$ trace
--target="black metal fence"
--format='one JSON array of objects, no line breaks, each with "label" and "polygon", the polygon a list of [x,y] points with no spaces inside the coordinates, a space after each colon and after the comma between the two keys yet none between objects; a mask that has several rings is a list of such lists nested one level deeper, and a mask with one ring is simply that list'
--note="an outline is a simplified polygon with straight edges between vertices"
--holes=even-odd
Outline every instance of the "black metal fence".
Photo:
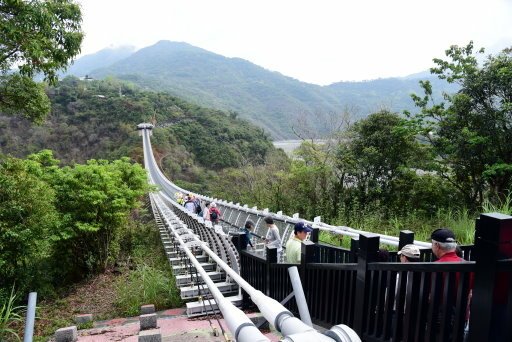
[{"label": "black metal fence", "polygon": [[[265,258],[246,251],[240,251],[240,258],[242,275],[251,285],[280,302],[292,292],[287,267],[298,266],[313,323],[329,328],[337,324],[345,324],[353,328],[365,341],[512,341],[512,217],[498,214],[483,214],[477,221],[474,246],[462,246],[462,253],[467,261],[460,263],[442,263],[432,262],[435,258],[430,250],[422,250],[421,262],[402,264],[396,261],[396,253],[391,253],[390,260],[395,262],[376,262],[379,248],[379,237],[371,234],[361,235],[358,241],[354,240],[350,250],[309,241],[303,242],[301,265],[277,264],[277,250],[268,248]],[[399,245],[403,245],[412,241],[411,232],[406,232]],[[284,306],[297,314],[295,300],[290,300]],[[318,234],[314,233],[311,238],[315,241]],[[250,299],[245,298],[245,303],[250,305]]]}]

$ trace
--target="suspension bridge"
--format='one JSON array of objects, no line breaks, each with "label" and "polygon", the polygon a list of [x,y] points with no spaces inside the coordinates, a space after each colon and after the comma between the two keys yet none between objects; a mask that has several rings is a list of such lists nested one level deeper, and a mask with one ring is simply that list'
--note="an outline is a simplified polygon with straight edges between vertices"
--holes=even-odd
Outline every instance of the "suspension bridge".
[{"label": "suspension bridge", "polygon": [[[153,125],[141,123],[138,127],[143,140],[144,162],[150,181],[160,190],[149,195],[153,212],[183,300],[186,301],[187,314],[191,317],[221,312],[231,335],[236,341],[264,341],[268,340],[240,308],[256,308],[283,336],[284,341],[512,341],[512,327],[504,322],[512,322],[512,217],[499,214],[483,214],[476,222],[475,245],[461,247],[466,263],[435,263],[430,243],[414,240],[414,232],[402,231],[398,237],[370,233],[348,227],[332,226],[322,222],[320,216],[309,222],[295,214],[290,217],[280,212],[275,213],[193,193],[203,201],[216,202],[223,215],[222,223],[214,225],[176,203],[175,193],[191,193],[168,180],[159,169],[152,152],[150,137]],[[304,220],[315,227],[308,240],[302,243],[302,256],[300,264],[283,263],[276,248],[257,243],[252,251],[242,250],[240,227],[248,220],[255,222],[255,234],[265,235],[263,217],[271,216],[279,229],[284,245],[292,233],[294,224]],[[385,244],[399,248],[411,242],[421,248],[421,262],[412,264],[398,264],[396,252],[391,252],[389,262],[376,262],[380,245]],[[351,247],[347,249],[323,244],[318,239],[320,231],[346,236],[351,239]]]}]

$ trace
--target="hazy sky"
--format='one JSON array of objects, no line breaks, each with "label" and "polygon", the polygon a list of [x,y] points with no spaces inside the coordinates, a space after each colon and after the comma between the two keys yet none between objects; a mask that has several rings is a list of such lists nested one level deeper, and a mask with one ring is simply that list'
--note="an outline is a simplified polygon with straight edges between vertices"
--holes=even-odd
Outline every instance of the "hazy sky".
[{"label": "hazy sky", "polygon": [[82,7],[83,17],[83,29],[86,35],[82,48],[82,55],[93,53],[108,46],[133,45],[139,48],[152,45],[160,40],[182,41],[228,57],[241,57],[263,67],[306,82],[324,85],[339,81],[360,80],[407,75],[433,67],[432,58],[444,56],[444,52],[451,44],[464,45],[473,39],[476,47],[485,47],[487,52],[495,52],[512,45],[512,0],[281,0],[78,0]]}]

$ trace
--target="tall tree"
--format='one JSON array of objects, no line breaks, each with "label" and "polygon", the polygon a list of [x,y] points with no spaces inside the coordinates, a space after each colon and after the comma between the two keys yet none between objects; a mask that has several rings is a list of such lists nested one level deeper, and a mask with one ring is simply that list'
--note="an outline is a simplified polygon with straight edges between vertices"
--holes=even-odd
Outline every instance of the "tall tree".
[{"label": "tall tree", "polygon": [[51,244],[56,235],[59,224],[59,216],[54,206],[55,192],[40,176],[43,171],[37,162],[12,158],[0,159],[0,289],[11,287],[14,281],[25,290],[29,290],[25,286],[34,285],[40,275],[35,273],[43,271],[36,266],[51,253]]},{"label": "tall tree", "polygon": [[[44,86],[35,82],[32,77],[40,72],[51,85],[56,82],[58,70],[66,67],[71,59],[79,53],[83,35],[81,28],[81,14],[79,6],[71,0],[49,0],[45,1],[37,0],[28,1],[16,0],[6,0],[0,2],[0,111],[10,114],[19,114],[37,122],[42,120],[49,112],[50,108],[49,101],[44,92]],[[17,72],[11,71],[13,67],[17,67]]]},{"label": "tall tree", "polygon": [[422,110],[417,115],[409,115],[412,125],[429,140],[439,161],[438,166],[439,173],[453,184],[463,195],[468,206],[477,207],[488,193],[493,197],[502,198],[510,192],[512,184],[512,108],[512,49],[506,49],[494,56],[490,55],[480,66],[476,55],[484,53],[483,48],[474,54],[472,41],[465,47],[452,46],[445,52],[449,60],[433,59],[437,66],[431,69],[432,73],[449,82],[459,84],[461,88],[456,94],[445,94],[443,103],[435,103],[432,99],[432,85],[427,81],[421,83],[425,93],[423,97],[413,95],[414,102]]},{"label": "tall tree", "polygon": [[404,170],[408,170],[412,167],[418,166],[417,162],[422,150],[414,136],[410,131],[402,129],[402,120],[397,114],[383,111],[371,115],[355,124],[348,132],[347,142],[339,145],[338,157],[338,171],[347,175],[346,182],[353,187],[358,189],[360,204],[365,205],[380,199],[385,203],[393,197],[393,182],[403,174]]}]

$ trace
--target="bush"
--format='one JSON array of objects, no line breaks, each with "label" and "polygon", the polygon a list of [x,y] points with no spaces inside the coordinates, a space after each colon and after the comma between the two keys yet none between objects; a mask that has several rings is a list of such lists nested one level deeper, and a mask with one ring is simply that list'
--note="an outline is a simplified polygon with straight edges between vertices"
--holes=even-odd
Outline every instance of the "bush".
[{"label": "bush", "polygon": [[137,269],[129,274],[127,278],[120,278],[117,289],[118,297],[117,305],[121,314],[132,316],[139,314],[141,305],[150,304],[154,304],[157,310],[166,308],[179,306],[181,302],[178,291],[175,285],[175,281],[172,275],[156,268],[145,264],[137,265]]}]

